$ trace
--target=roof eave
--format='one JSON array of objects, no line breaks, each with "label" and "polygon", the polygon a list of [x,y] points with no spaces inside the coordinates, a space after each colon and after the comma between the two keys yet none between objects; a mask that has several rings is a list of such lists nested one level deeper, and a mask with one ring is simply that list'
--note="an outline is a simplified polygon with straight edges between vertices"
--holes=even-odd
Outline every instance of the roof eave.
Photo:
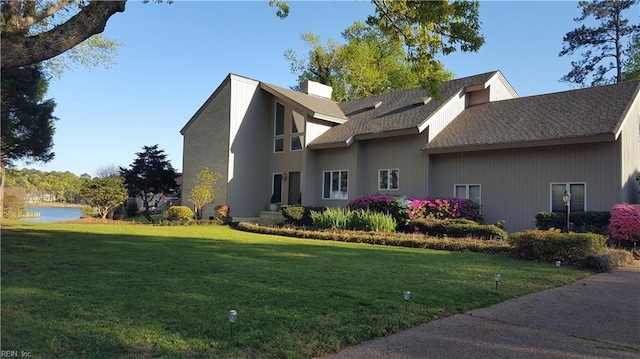
[{"label": "roof eave", "polygon": [[444,147],[429,148],[428,145],[422,148],[422,151],[429,154],[440,154],[451,153],[468,152],[490,150],[509,149],[562,145],[602,142],[611,141],[615,141],[616,137],[614,133],[606,133],[590,136],[574,137],[555,139],[504,143],[484,144],[468,145]]},{"label": "roof eave", "polygon": [[309,110],[313,118],[330,122],[340,124],[346,123],[348,120],[320,113],[317,113]]}]

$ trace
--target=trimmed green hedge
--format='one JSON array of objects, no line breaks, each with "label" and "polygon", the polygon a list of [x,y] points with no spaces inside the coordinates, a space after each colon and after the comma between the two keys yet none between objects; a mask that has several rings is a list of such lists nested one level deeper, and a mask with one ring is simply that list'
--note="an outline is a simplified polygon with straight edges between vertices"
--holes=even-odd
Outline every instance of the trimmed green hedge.
[{"label": "trimmed green hedge", "polygon": [[558,230],[551,230],[547,231],[537,230],[528,230],[511,234],[510,239],[515,254],[524,259],[548,261],[562,260],[563,261],[574,262],[595,254],[602,253],[606,250],[606,237],[598,234],[590,233],[562,233]]},{"label": "trimmed green hedge", "polygon": [[426,235],[441,237],[445,237],[461,238],[472,237],[487,240],[506,240],[508,236],[507,232],[500,228],[494,225],[484,225],[470,220],[464,219],[436,220],[428,219],[416,219],[411,221],[400,229],[404,232],[419,232]]},{"label": "trimmed green hedge", "polygon": [[456,251],[467,251],[485,253],[505,253],[510,252],[511,247],[507,241],[487,240],[481,240],[470,238],[431,238],[421,235],[402,233],[393,233],[350,231],[339,231],[331,230],[327,231],[309,230],[287,227],[273,227],[261,226],[255,223],[241,222],[236,225],[237,229],[250,232],[285,236],[290,237],[357,243],[363,243],[375,245],[381,245]]},{"label": "trimmed green hedge", "polygon": [[[611,216],[610,212],[596,211],[589,211],[585,212],[571,212],[569,216],[569,221],[573,224],[572,231],[584,233],[587,232],[603,234],[607,232],[608,227]],[[540,230],[548,230],[553,228],[560,229],[565,229],[567,224],[566,221],[566,213],[560,212],[541,212],[536,215],[536,228]]]},{"label": "trimmed green hedge", "polygon": [[189,207],[185,206],[173,206],[168,209],[162,213],[164,219],[172,221],[188,221],[193,220],[194,216],[193,211]]}]

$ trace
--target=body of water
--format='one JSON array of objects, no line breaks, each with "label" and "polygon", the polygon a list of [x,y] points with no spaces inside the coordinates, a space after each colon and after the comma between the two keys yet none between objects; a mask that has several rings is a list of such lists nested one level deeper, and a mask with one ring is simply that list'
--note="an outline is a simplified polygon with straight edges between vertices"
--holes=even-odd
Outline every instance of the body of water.
[{"label": "body of water", "polygon": [[71,207],[26,207],[26,211],[40,212],[40,217],[26,218],[22,219],[25,221],[36,222],[55,222],[73,220],[81,218],[81,208]]}]

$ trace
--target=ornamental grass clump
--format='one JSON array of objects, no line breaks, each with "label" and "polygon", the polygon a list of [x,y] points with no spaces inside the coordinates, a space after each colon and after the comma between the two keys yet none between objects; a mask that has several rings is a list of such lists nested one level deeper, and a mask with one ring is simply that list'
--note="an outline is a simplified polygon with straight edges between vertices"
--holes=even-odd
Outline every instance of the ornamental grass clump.
[{"label": "ornamental grass clump", "polygon": [[363,231],[386,232],[394,232],[396,227],[396,222],[390,214],[385,214],[368,210],[360,209],[355,210],[339,208],[328,208],[323,211],[311,211],[312,225],[317,228],[324,229],[355,230]]}]

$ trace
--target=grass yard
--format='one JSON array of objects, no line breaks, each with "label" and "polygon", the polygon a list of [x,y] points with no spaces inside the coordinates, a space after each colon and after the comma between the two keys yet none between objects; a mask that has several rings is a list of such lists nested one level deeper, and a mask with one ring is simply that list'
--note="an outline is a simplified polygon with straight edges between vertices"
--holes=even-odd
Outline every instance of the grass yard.
[{"label": "grass yard", "polygon": [[[2,349],[30,352],[32,358],[125,358],[129,357],[244,358],[309,358],[337,351],[341,348],[440,318],[564,284],[586,276],[589,272],[546,264],[527,262],[498,255],[462,253],[308,240],[240,232],[225,226],[166,227],[137,225],[18,223],[3,224],[1,244],[2,297],[1,318]],[[239,312],[232,337],[227,315],[231,308]],[[502,280],[496,292],[493,273],[501,273]],[[404,303],[403,290],[411,290],[411,301]]]}]

